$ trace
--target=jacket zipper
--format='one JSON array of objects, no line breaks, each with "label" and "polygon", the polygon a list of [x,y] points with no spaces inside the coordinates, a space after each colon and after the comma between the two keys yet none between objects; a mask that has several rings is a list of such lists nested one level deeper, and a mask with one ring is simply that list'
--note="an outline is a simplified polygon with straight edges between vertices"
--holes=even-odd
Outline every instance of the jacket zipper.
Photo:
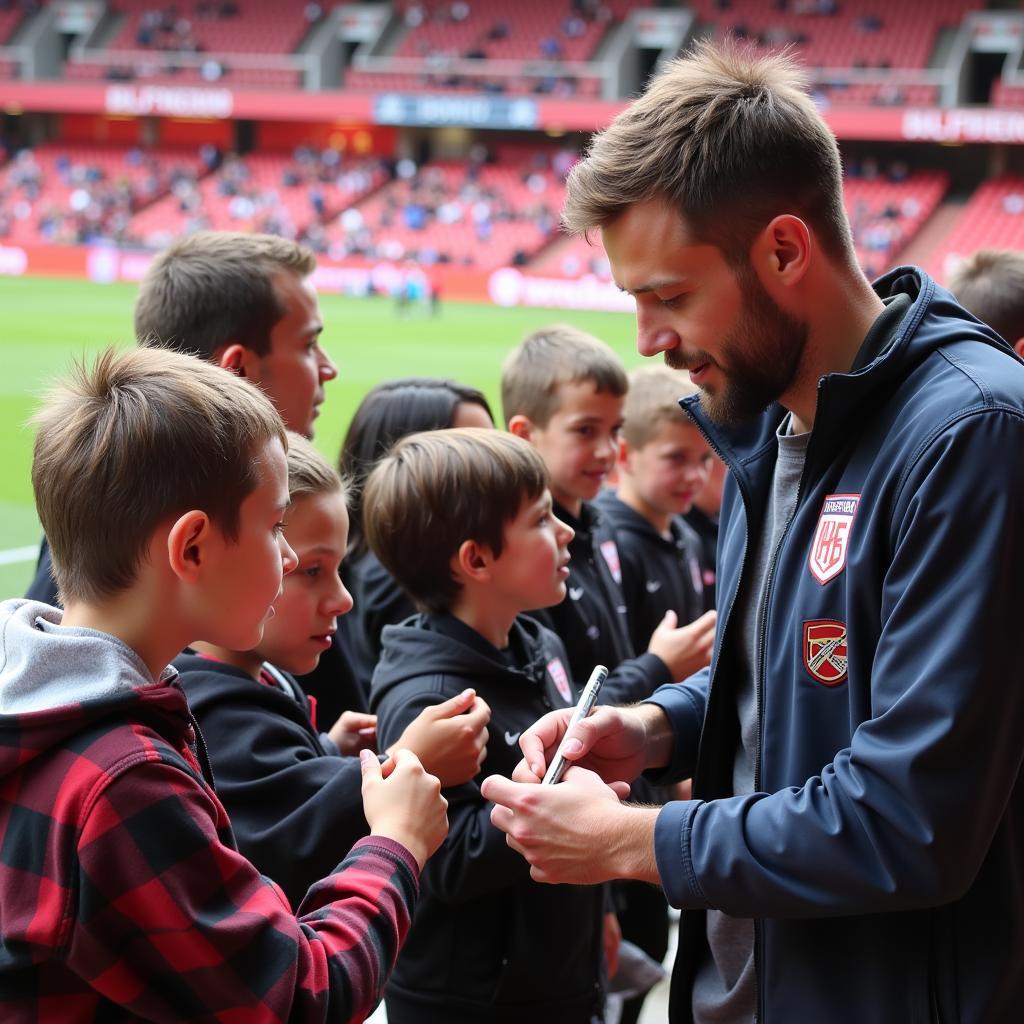
[{"label": "jacket zipper", "polygon": [[[716,673],[708,677],[708,706],[705,711],[705,720],[707,720],[720,653],[724,646],[725,635],[732,618],[737,598],[741,591],[746,569],[749,550],[749,528],[745,532],[743,553],[736,586],[726,615],[722,622],[722,628],[717,633],[715,641],[714,661],[716,668]],[[744,506],[747,524],[749,525],[751,514],[751,500],[746,487],[741,478],[714,439],[708,433],[700,422],[695,420],[696,424],[711,448],[733,474]],[[695,765],[699,769],[704,743],[704,730],[702,729],[699,737]]]},{"label": "jacket zipper", "polygon": [[[765,583],[761,618],[758,631],[756,655],[758,668],[755,690],[755,704],[758,726],[754,762],[754,793],[760,792],[762,785],[761,779],[764,726],[763,713],[763,691],[766,667],[766,635],[771,603],[770,599],[780,553],[786,541],[802,499],[808,468],[811,464],[811,450],[814,437],[812,428],[794,504],[774,550]],[[754,920],[754,963],[757,982],[757,1003],[756,1022],[765,1022],[764,991],[759,963],[763,955],[764,936],[762,919]],[[820,378],[817,389],[819,400],[824,378]]]}]

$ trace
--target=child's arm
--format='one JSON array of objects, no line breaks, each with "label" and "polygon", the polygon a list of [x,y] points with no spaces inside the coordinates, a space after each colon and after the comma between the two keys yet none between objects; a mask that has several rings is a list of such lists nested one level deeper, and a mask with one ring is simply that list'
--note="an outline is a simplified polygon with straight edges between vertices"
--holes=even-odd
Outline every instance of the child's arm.
[{"label": "child's arm", "polygon": [[478,773],[486,754],[490,708],[472,689],[467,689],[440,703],[427,705],[409,720],[397,737],[381,749],[387,752],[402,748],[412,750],[420,759],[426,769],[440,778],[443,786],[448,787],[460,785],[469,781]]},{"label": "child's arm", "polygon": [[[529,865],[508,846],[503,833],[490,823],[490,814],[493,804],[482,797],[477,782],[472,781],[443,791],[449,803],[449,836],[425,869],[424,881],[433,896],[451,903],[466,902],[529,877]],[[394,744],[411,722],[446,699],[443,677],[432,680],[409,681],[386,692],[375,705],[382,746]]]},{"label": "child's arm", "polygon": [[[308,720],[291,699],[267,687],[247,686],[236,699],[198,699],[193,705],[210,757],[218,794],[228,812],[240,851],[283,888],[293,907],[298,905],[311,884],[331,872],[344,852],[369,831],[360,794],[359,759],[324,754]],[[197,673],[185,673],[186,693],[196,693]]]},{"label": "child's arm", "polygon": [[[78,839],[79,877],[76,925],[66,939],[68,967],[103,995],[147,1020],[213,1019],[242,1013],[249,1021],[361,1021],[377,1002],[408,928],[417,893],[418,864],[409,851],[389,837],[362,839],[332,874],[312,887],[296,918],[279,891],[230,845],[230,826],[221,804],[188,773],[172,763],[153,761],[133,766],[110,782],[92,805]],[[399,764],[384,786],[413,789],[423,810],[418,842],[423,851],[442,837],[443,803],[436,798],[437,780]]]}]

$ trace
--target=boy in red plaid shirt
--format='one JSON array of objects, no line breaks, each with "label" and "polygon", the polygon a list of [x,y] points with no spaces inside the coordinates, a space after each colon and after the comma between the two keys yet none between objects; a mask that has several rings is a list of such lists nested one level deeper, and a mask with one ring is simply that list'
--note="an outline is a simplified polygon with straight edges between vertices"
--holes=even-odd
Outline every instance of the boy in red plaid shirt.
[{"label": "boy in red plaid shirt", "polygon": [[436,780],[405,750],[383,767],[370,755],[363,763],[363,800],[371,835],[357,843],[334,872],[311,887],[296,915],[279,890],[236,851],[227,815],[212,788],[204,750],[170,661],[184,645],[200,638],[242,650],[258,643],[283,577],[296,563],[279,527],[288,499],[284,430],[276,411],[255,387],[199,360],[163,350],[109,352],[51,396],[39,417],[32,478],[65,611],[22,600],[0,604],[0,1018],[6,1022],[54,1020],[358,1021],[374,1007],[408,928],[423,864],[447,833],[445,805]]}]

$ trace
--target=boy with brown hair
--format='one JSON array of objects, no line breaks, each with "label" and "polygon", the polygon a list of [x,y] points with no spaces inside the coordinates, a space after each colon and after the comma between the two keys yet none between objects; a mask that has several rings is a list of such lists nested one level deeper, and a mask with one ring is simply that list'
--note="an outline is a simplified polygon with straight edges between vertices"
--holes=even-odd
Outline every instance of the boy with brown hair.
[{"label": "boy with brown hair", "polygon": [[229,820],[212,788],[204,751],[169,660],[196,636],[243,649],[258,642],[285,573],[296,563],[279,527],[288,502],[284,425],[266,397],[248,384],[196,359],[168,351],[108,352],[52,394],[37,418],[33,484],[65,611],[17,599],[0,605],[0,847],[0,924],[0,1015],[6,1021],[49,1019],[160,1019],[360,1020],[372,1009],[411,918],[421,866],[446,833],[444,801],[413,755],[401,752],[386,780],[375,758],[364,759],[364,800],[371,831],[333,873],[312,887],[297,917],[273,885],[235,850]]},{"label": "boy with brown hair", "polygon": [[480,794],[479,783],[486,774],[510,775],[519,757],[517,737],[549,708],[570,707],[575,700],[559,639],[523,612],[564,599],[571,529],[554,516],[545,465],[531,446],[507,434],[465,427],[418,434],[402,439],[372,473],[364,493],[365,527],[372,551],[423,611],[399,625],[383,629],[383,653],[371,686],[382,743],[391,742],[419,712],[473,686],[491,707],[492,739],[479,775],[467,785],[447,790],[451,824],[449,837],[423,878],[423,896],[414,925],[386,992],[390,1024],[519,1024],[588,1024],[602,1009],[603,898],[600,888],[539,886],[488,818],[492,807]]},{"label": "boy with brown hair", "polygon": [[603,522],[593,502],[610,475],[616,459],[628,381],[620,360],[604,342],[570,325],[554,325],[532,333],[507,357],[502,370],[502,409],[509,431],[537,448],[549,471],[556,514],[574,528],[567,602],[539,612],[538,617],[562,639],[568,651],[573,679],[582,687],[595,663],[605,664],[612,670],[603,690],[604,702],[623,703],[648,696],[659,685],[684,678],[709,661],[709,634],[713,634],[714,616],[678,628],[675,614],[668,614],[643,644],[638,658],[629,635],[618,546],[612,529]]},{"label": "boy with brown hair", "polygon": [[[680,397],[697,392],[684,375],[662,367],[644,367],[631,372],[617,457],[617,491],[604,490],[596,504],[616,532],[622,568],[622,585],[634,649],[642,649],[668,610],[673,610],[681,623],[696,620],[707,607],[704,602],[700,539],[683,519],[707,481],[713,455],[703,435],[678,404]],[[709,660],[713,629],[706,634]]]}]

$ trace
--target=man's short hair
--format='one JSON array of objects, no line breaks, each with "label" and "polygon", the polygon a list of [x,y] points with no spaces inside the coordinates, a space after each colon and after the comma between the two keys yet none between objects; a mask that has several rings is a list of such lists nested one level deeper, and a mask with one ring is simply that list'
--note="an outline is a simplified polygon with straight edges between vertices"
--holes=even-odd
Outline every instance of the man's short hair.
[{"label": "man's short hair", "polygon": [[624,403],[622,437],[634,449],[640,449],[653,439],[661,422],[678,423],[696,428],[692,419],[684,412],[678,402],[682,397],[699,393],[686,371],[676,371],[664,366],[649,366],[634,370],[629,375],[629,389]]},{"label": "man's short hair", "polygon": [[503,551],[505,525],[517,516],[524,502],[536,500],[548,485],[548,473],[542,458],[530,444],[510,434],[479,428],[460,428],[418,433],[402,439],[371,473],[364,492],[364,526],[371,551],[423,611],[447,612],[461,590],[451,571],[451,561],[465,540],[474,540],[490,549],[497,558]]},{"label": "man's short hair", "polygon": [[987,249],[978,251],[963,261],[952,274],[949,287],[961,305],[979,319],[988,324],[1012,345],[1024,337],[1024,252],[1008,250]]},{"label": "man's short hair", "polygon": [[181,238],[157,256],[143,278],[135,304],[134,321],[136,340],[143,345],[168,348],[210,360],[220,348],[235,342],[263,356],[270,351],[270,331],[286,312],[274,288],[274,277],[289,272],[303,279],[314,271],[316,263],[314,252],[292,241],[274,235],[233,232],[200,232]]},{"label": "man's short hair", "polygon": [[139,348],[119,352],[109,348],[89,368],[79,363],[66,380],[53,388],[33,420],[37,426],[32,475],[37,510],[50,545],[55,576],[62,601],[95,600],[118,593],[133,584],[148,543],[161,522],[192,509],[204,510],[230,540],[237,539],[241,503],[258,485],[262,476],[257,455],[264,443],[276,437],[287,447],[284,425],[269,399],[256,387],[214,365],[176,352]]},{"label": "man's short hair", "polygon": [[309,440],[300,434],[289,431],[287,457],[289,495],[292,502],[303,497],[338,492],[345,493],[345,484],[337,471]]},{"label": "man's short hair", "polygon": [[706,41],[667,66],[606,130],[594,137],[586,158],[576,164],[568,177],[563,222],[569,233],[582,234],[609,225],[631,205],[662,198],[676,208],[696,240],[717,246],[732,266],[746,262],[753,239],[776,215],[793,214],[809,223],[826,252],[839,262],[856,264],[850,229],[843,205],[842,171],[837,142],[805,90],[805,78],[792,57],[783,53],[755,56],[733,43],[716,46]]},{"label": "man's short hair", "polygon": [[591,381],[597,392],[621,396],[627,392],[628,382],[622,362],[611,348],[595,337],[573,326],[557,324],[537,330],[526,337],[507,357],[502,368],[501,385],[503,410],[506,426],[515,415],[524,415],[536,426],[544,428],[559,408],[560,390],[563,385]]}]

